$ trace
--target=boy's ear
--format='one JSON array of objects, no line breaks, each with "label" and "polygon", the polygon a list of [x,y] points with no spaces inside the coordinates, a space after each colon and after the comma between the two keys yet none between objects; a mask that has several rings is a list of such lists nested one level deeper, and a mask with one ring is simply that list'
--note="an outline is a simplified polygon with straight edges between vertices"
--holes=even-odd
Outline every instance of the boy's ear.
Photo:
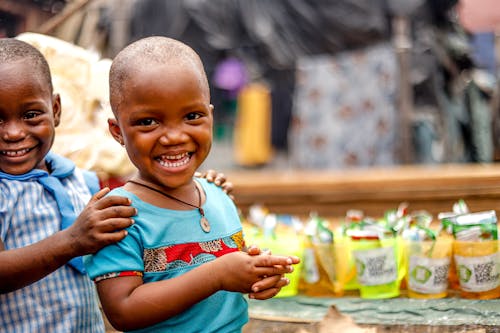
[{"label": "boy's ear", "polygon": [[121,133],[121,130],[116,119],[111,118],[109,119],[108,120],[108,127],[109,131],[113,137],[119,144],[123,146],[124,144],[123,137]]},{"label": "boy's ear", "polygon": [[214,109],[214,105],[213,104],[209,104],[209,108],[211,113],[212,113],[212,117],[213,115]]},{"label": "boy's ear", "polygon": [[54,93],[52,99],[52,106],[54,121],[54,123],[56,127],[59,125],[61,117],[61,104],[60,95],[56,93]]}]

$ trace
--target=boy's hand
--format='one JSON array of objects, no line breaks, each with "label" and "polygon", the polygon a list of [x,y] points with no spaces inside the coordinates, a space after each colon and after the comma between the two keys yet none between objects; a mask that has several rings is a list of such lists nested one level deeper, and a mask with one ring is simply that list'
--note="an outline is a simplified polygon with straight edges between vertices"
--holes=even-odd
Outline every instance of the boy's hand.
[{"label": "boy's hand", "polygon": [[227,181],[226,177],[223,173],[219,173],[212,169],[210,169],[204,173],[198,172],[195,173],[195,177],[204,178],[206,178],[208,182],[212,182],[216,185],[222,188],[225,193],[227,193],[234,201],[234,197],[230,194],[233,190],[233,185],[231,182]]},{"label": "boy's hand", "polygon": [[[252,287],[253,292],[249,293],[249,298],[263,300],[276,296],[283,287],[289,284],[290,280],[283,275],[274,275],[265,277],[255,283]],[[252,245],[247,249],[247,253],[251,255],[256,255],[265,254],[270,255],[272,251],[268,250],[261,251],[259,247],[255,245]],[[299,257],[291,256],[292,264],[298,264],[300,261]]]},{"label": "boy's hand", "polygon": [[290,283],[289,279],[282,275],[275,275],[266,277],[261,280],[256,282],[252,287],[253,292],[249,293],[249,298],[254,299],[263,300],[271,298],[275,296],[280,292],[282,288],[286,286]]},{"label": "boy's hand", "polygon": [[125,229],[134,223],[132,216],[136,215],[136,208],[130,207],[131,202],[128,198],[119,196],[104,196],[110,191],[109,188],[104,188],[95,194],[71,226],[62,232],[67,232],[74,256],[79,256],[94,253],[105,246],[119,241],[127,235],[127,231]]},{"label": "boy's hand", "polygon": [[[259,292],[259,289],[252,290],[255,283],[265,278],[273,276],[280,276],[293,271],[292,265],[296,259],[291,257],[265,254],[259,255],[250,255],[244,252],[234,252],[218,258],[210,263],[213,267],[212,272],[219,282],[219,289],[223,290],[247,293],[255,292]],[[270,279],[259,285],[264,287],[274,282],[275,286],[282,287],[279,282]]]}]

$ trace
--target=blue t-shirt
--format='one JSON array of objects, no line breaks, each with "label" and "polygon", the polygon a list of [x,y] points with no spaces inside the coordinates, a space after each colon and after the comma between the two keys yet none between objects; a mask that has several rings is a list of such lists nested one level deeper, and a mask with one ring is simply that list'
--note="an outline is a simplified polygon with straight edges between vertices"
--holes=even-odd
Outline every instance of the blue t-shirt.
[{"label": "blue t-shirt", "polygon": [[[133,194],[121,188],[114,189],[109,195],[118,195],[130,198],[133,206],[138,210],[134,225],[128,228],[128,234],[122,241],[104,248],[94,255],[85,258],[86,268],[91,279],[111,278],[133,272],[142,272],[144,283],[169,279],[181,275],[202,264],[228,253],[241,250],[243,246],[242,228],[236,208],[231,199],[218,187],[201,179],[197,179],[206,193],[206,199],[203,208],[211,227],[210,233],[204,232],[200,225],[200,212],[196,209],[183,211],[160,208],[143,201]],[[239,332],[248,319],[247,303],[242,294],[228,291],[220,291],[201,301],[182,313],[155,325],[135,332]]]}]

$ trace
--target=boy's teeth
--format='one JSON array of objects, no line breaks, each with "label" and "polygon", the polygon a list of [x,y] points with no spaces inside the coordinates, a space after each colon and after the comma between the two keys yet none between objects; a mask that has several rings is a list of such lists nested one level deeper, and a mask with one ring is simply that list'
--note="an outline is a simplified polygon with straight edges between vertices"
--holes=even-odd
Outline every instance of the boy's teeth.
[{"label": "boy's teeth", "polygon": [[160,163],[162,166],[171,167],[177,167],[182,166],[188,163],[189,159],[185,159],[179,162],[169,162],[161,160]]},{"label": "boy's teeth", "polygon": [[12,151],[2,151],[2,154],[10,157],[21,156],[29,152],[29,149],[22,149],[24,150]]},{"label": "boy's teeth", "polygon": [[187,153],[181,153],[183,154],[171,155],[167,156],[167,155],[163,156],[159,161],[159,162],[162,166],[169,167],[179,167],[185,165],[189,162],[189,154]]},{"label": "boy's teeth", "polygon": [[187,153],[184,153],[175,155],[168,156],[164,156],[166,159],[175,160],[183,158],[185,156],[187,156]]}]

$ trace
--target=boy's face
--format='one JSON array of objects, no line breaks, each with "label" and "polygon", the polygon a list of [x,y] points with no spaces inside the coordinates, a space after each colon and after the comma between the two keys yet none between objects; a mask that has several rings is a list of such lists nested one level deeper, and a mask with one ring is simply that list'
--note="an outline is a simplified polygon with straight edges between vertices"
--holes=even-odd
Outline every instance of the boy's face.
[{"label": "boy's face", "polygon": [[109,120],[110,130],[116,140],[124,145],[133,164],[138,168],[140,178],[168,189],[174,189],[190,183],[194,173],[206,158],[211,148],[212,137],[213,107],[209,102],[209,96],[208,87],[202,83],[199,71],[191,66],[147,66],[132,74],[133,79],[123,83],[122,100],[116,112],[117,121]]},{"label": "boy's face", "polygon": [[48,85],[33,67],[29,60],[18,60],[6,63],[0,63],[0,170],[5,173],[16,175],[27,173],[35,168],[46,170],[45,157],[52,146],[55,134],[55,127],[59,124],[60,114],[60,97],[52,94]]}]

